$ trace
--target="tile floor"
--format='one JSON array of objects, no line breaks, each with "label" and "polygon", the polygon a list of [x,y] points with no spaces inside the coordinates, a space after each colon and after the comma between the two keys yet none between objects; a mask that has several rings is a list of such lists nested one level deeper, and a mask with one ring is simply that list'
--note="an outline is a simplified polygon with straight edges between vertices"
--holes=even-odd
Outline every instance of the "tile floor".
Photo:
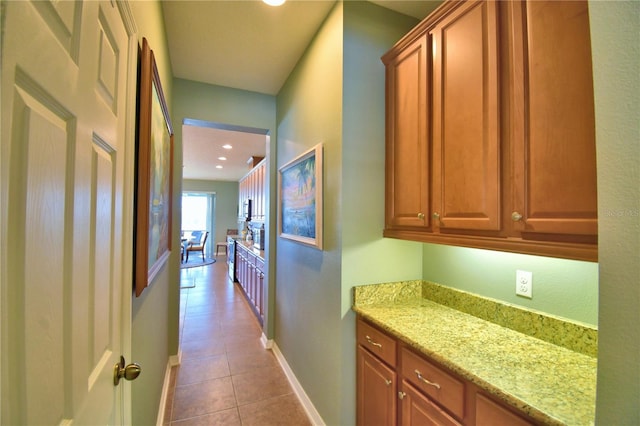
[{"label": "tile floor", "polygon": [[264,349],[260,341],[261,328],[237,284],[233,284],[228,278],[225,256],[219,256],[213,265],[185,269],[181,269],[181,297],[180,334],[182,354],[182,364],[173,368],[164,419],[164,425],[202,425],[249,426],[289,425],[302,426],[311,424],[273,353]]}]

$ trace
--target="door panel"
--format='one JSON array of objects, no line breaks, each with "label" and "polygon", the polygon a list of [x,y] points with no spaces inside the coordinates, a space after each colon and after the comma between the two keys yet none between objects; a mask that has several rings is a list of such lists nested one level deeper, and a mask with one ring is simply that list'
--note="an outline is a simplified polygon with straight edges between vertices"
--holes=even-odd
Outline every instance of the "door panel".
[{"label": "door panel", "polygon": [[125,197],[131,197],[133,187],[125,181],[125,164],[134,164],[127,156],[127,143],[132,144],[125,112],[135,101],[127,91],[127,78],[135,76],[134,45],[117,6],[105,2],[24,2],[4,3],[2,98],[2,205],[8,208],[2,219],[2,284],[2,406],[0,424],[111,424],[123,422],[121,400],[122,386],[113,387],[113,369],[129,339],[128,313],[131,284],[130,262],[125,262],[123,255],[125,245],[130,244],[132,229],[125,229]]},{"label": "door panel", "polygon": [[590,70],[592,65],[588,9],[587,1],[535,1],[524,4],[515,2],[511,5],[516,34],[523,34],[523,38],[514,40],[515,99],[519,114],[515,116],[513,139],[514,143],[515,211],[521,213],[524,219],[513,224],[515,229],[532,237],[537,233],[591,237],[585,241],[594,241],[597,234],[597,180],[595,142],[595,122],[592,73],[574,70]]},{"label": "door panel", "polygon": [[[10,169],[12,176],[18,176],[9,195],[9,222],[8,237],[11,249],[7,251],[8,267],[7,305],[10,322],[7,331],[8,348],[14,349],[6,352],[10,371],[10,380],[17,385],[9,397],[12,403],[11,408],[22,411],[21,422],[29,424],[57,424],[63,417],[65,405],[69,403],[69,395],[58,391],[71,381],[70,372],[59,367],[69,363],[69,354],[63,350],[71,338],[64,315],[69,309],[68,301],[69,287],[66,278],[69,262],[64,250],[65,232],[65,212],[69,210],[65,195],[67,183],[74,170],[66,164],[74,145],[66,128],[71,118],[58,104],[36,92],[37,87],[23,75],[19,74],[14,92],[14,114],[16,125],[11,147],[12,160]],[[38,267],[32,267],[32,261],[37,261]]]},{"label": "door panel", "polygon": [[435,224],[442,231],[458,229],[500,231],[501,188],[500,183],[500,140],[499,117],[497,4],[491,1],[467,2],[437,25],[432,32],[434,43],[434,143],[434,208],[437,214]]},{"label": "door panel", "polygon": [[429,112],[428,95],[428,54],[427,39],[424,35],[395,57],[386,60],[386,130],[387,134],[386,161],[386,214],[385,225],[387,229],[408,227],[425,228],[430,227],[430,190],[429,186],[430,172],[430,155],[427,134]]}]

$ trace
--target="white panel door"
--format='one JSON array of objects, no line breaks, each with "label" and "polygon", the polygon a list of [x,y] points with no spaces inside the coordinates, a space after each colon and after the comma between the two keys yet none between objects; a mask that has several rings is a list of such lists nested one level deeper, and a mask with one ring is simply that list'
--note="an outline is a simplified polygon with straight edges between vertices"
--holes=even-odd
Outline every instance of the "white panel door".
[{"label": "white panel door", "polygon": [[129,403],[122,386],[113,386],[113,367],[130,345],[131,249],[132,140],[131,120],[135,119],[135,67],[136,43],[115,2],[43,1],[3,1],[1,169],[2,179],[1,287],[2,293],[1,424],[115,424],[127,422]]}]

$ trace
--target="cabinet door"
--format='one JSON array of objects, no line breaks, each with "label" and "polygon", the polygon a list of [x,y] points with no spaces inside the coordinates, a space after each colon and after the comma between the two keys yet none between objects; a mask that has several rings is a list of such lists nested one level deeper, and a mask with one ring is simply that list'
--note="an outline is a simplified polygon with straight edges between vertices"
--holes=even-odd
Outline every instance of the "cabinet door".
[{"label": "cabinet door", "polygon": [[529,422],[505,408],[480,394],[477,394],[476,403],[476,426],[532,426],[532,423]]},{"label": "cabinet door", "polygon": [[397,424],[396,373],[362,347],[358,345],[357,350],[357,426],[364,426],[393,426]]},{"label": "cabinet door", "polygon": [[442,19],[430,33],[432,38],[433,74],[433,226],[445,232],[449,229],[496,231],[501,230],[500,111],[498,81],[498,48],[497,3],[491,1],[467,2]]},{"label": "cabinet door", "polygon": [[401,399],[401,425],[406,426],[460,426],[461,424],[409,384],[403,380],[399,394]]},{"label": "cabinet door", "polygon": [[421,228],[428,228],[430,224],[429,206],[430,192],[429,184],[430,164],[427,131],[429,113],[427,100],[428,86],[428,48],[426,34],[405,48],[398,55],[384,58],[386,68],[386,207],[385,220],[387,229],[394,229],[410,227]]},{"label": "cabinet door", "polygon": [[587,1],[530,1],[525,3],[509,2],[511,20],[513,27],[513,103],[515,107],[512,126],[514,194],[514,219],[521,219],[513,223],[514,229],[521,232],[524,238],[536,237],[527,233],[561,234],[591,236],[594,243],[597,230],[596,164],[594,109],[590,33]]}]

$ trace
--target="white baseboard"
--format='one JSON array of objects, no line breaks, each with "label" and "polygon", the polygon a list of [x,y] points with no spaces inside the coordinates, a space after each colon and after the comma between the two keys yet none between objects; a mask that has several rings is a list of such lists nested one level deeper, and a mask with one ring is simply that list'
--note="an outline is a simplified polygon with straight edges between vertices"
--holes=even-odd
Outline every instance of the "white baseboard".
[{"label": "white baseboard", "polygon": [[164,423],[164,418],[165,410],[170,383],[171,369],[181,363],[181,357],[182,353],[180,349],[177,355],[170,356],[166,367],[164,380],[162,390],[158,413],[156,426],[162,426]]},{"label": "white baseboard", "polygon": [[267,339],[266,335],[263,332],[260,339],[260,340],[262,344],[265,349],[271,350],[273,346],[273,340],[271,339]]},{"label": "white baseboard", "polygon": [[276,357],[282,368],[297,397],[305,410],[309,419],[314,426],[326,426],[320,415],[317,411],[293,372],[277,345],[273,340],[267,340],[264,334],[261,339],[264,345],[269,344],[271,349]]}]

